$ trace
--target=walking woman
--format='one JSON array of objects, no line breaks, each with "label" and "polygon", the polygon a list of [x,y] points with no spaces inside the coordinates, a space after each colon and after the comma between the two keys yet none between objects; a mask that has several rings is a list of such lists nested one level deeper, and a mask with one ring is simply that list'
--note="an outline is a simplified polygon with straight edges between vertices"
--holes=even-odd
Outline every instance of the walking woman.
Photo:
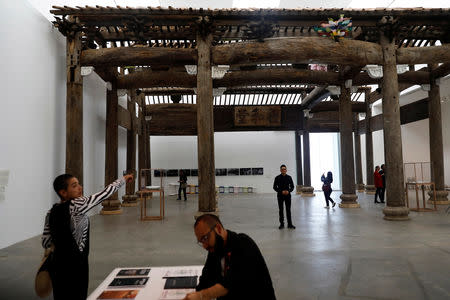
[{"label": "walking woman", "polygon": [[331,201],[332,205],[332,207],[335,207],[336,203],[330,196],[332,191],[331,184],[333,182],[333,178],[332,173],[330,170],[325,178],[325,174],[322,174],[321,180],[323,183],[322,190],[323,190],[326,202],[326,204],[325,208],[329,208],[329,201]]}]

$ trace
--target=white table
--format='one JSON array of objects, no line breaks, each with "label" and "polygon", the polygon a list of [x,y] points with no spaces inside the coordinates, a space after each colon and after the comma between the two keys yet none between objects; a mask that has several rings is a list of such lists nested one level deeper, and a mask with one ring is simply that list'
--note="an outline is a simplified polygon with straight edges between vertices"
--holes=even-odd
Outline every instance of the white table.
[{"label": "white table", "polygon": [[[164,286],[166,279],[162,277],[165,276],[168,271],[173,272],[178,270],[185,271],[191,270],[195,273],[189,276],[198,276],[198,280],[201,274],[203,266],[173,266],[171,267],[122,267],[114,269],[106,278],[89,296],[86,300],[96,300],[99,296],[104,290],[126,290],[135,289],[140,290],[135,299],[136,300],[155,300],[159,299],[162,294],[164,290]],[[121,269],[143,269],[145,268],[149,268],[151,269],[148,275],[149,279],[146,285],[142,288],[129,287],[121,288],[108,288],[108,286],[113,280]]]}]

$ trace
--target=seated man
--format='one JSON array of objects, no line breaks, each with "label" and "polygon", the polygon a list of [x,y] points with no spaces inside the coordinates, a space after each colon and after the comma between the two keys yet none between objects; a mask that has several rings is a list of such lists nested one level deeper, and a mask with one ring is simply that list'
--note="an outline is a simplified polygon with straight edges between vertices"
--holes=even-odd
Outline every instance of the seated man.
[{"label": "seated man", "polygon": [[225,229],[217,216],[210,214],[206,214],[197,218],[194,227],[195,234],[200,245],[209,252],[207,258],[200,280],[195,292],[187,294],[184,300],[207,300],[216,298],[221,300],[230,299],[236,300],[241,299],[257,299],[272,300],[276,299],[270,275],[264,259],[258,247],[250,237],[242,233],[237,233]]}]

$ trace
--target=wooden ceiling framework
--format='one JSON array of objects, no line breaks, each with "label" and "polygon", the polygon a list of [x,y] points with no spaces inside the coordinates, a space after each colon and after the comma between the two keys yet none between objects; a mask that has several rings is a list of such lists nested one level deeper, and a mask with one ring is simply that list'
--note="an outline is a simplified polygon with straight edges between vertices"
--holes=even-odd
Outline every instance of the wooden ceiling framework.
[{"label": "wooden ceiling framework", "polygon": [[[211,61],[213,65],[228,65],[229,69],[223,78],[213,80],[214,88],[226,88],[222,95],[214,98],[214,107],[257,106],[281,106],[299,112],[291,115],[297,118],[302,117],[302,110],[312,109],[323,101],[318,109],[317,120],[323,120],[329,117],[334,125],[328,128],[319,125],[316,130],[323,131],[336,130],[337,96],[331,99],[327,87],[331,85],[339,86],[346,80],[352,80],[352,85],[360,88],[352,94],[352,102],[364,101],[364,94],[370,92],[368,85],[380,84],[381,79],[371,78],[363,67],[368,64],[382,64],[382,52],[379,43],[380,31],[389,31],[397,46],[397,64],[410,64],[410,71],[398,76],[401,89],[417,84],[427,84],[431,75],[427,69],[414,70],[414,64],[431,63],[444,63],[433,74],[443,77],[449,73],[450,47],[446,44],[450,39],[450,10],[417,8],[397,9],[231,9],[212,10],[188,8],[184,9],[152,7],[139,8],[121,7],[65,7],[54,6],[55,25],[66,37],[73,37],[78,33],[81,41],[80,65],[85,66],[94,66],[97,73],[107,82],[114,82],[117,89],[138,90],[145,94],[146,112],[152,111],[155,105],[186,104],[196,104],[197,77],[186,72],[185,65],[195,65],[197,61],[197,43],[196,38],[198,33],[212,33]],[[352,18],[353,26],[349,37],[336,42],[330,38],[319,37],[314,28],[331,17],[336,19],[340,14]],[[310,70],[311,64],[327,64],[327,71]],[[373,91],[369,98],[370,103],[379,99],[379,92]],[[360,107],[355,107],[352,111],[360,111]]]}]

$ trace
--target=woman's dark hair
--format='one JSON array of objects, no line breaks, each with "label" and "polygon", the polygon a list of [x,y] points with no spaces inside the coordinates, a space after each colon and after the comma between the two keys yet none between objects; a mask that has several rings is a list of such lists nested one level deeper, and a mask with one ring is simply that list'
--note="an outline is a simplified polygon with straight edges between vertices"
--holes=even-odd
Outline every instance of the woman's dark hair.
[{"label": "woman's dark hair", "polygon": [[75,176],[72,175],[70,174],[63,174],[56,177],[53,183],[53,186],[55,191],[61,199],[61,195],[59,193],[60,190],[66,190],[68,186],[68,181]]},{"label": "woman's dark hair", "polygon": [[327,176],[327,178],[330,183],[333,182],[333,176],[331,171],[328,171]]}]

